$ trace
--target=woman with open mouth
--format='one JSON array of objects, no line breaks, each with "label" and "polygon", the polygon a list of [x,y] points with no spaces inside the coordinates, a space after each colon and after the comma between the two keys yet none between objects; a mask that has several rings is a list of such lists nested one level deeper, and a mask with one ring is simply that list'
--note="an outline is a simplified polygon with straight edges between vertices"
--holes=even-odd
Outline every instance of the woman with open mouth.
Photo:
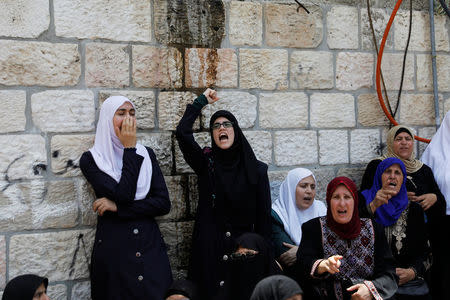
[{"label": "woman with open mouth", "polygon": [[302,235],[301,225],[313,218],[326,215],[326,205],[321,201],[315,200],[316,190],[316,181],[314,175],[310,170],[303,168],[297,168],[288,172],[287,176],[280,186],[279,191],[279,197],[272,205],[272,242],[274,246],[275,257],[280,264],[285,274],[292,276],[294,271],[292,268],[296,261],[296,255]]},{"label": "woman with open mouth", "polygon": [[387,158],[378,165],[372,187],[363,191],[359,207],[361,216],[374,218],[376,222],[384,226],[387,239],[396,262],[396,273],[399,278],[399,288],[396,294],[396,300],[409,299],[428,299],[429,289],[424,279],[425,273],[429,267],[429,249],[424,216],[422,208],[418,203],[409,201],[406,189],[406,170],[402,160],[395,158]]},{"label": "woman with open mouth", "polygon": [[346,177],[337,177],[328,184],[326,197],[327,203],[327,212],[326,216],[314,218],[302,225],[302,239],[297,253],[298,267],[298,282],[302,283],[305,299],[388,299],[394,295],[397,289],[397,281],[395,273],[393,258],[385,237],[383,227],[369,218],[360,218],[358,211],[358,194],[356,186],[352,180]]}]

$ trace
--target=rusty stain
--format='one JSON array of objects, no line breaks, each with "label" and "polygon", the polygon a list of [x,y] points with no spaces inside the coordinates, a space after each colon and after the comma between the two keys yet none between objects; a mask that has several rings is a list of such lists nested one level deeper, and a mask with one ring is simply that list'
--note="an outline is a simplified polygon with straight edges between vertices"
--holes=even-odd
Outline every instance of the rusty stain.
[{"label": "rusty stain", "polygon": [[206,81],[206,86],[211,86],[215,84],[216,82],[217,74],[217,70],[219,59],[217,51],[217,49],[210,49],[207,53],[207,60]]}]

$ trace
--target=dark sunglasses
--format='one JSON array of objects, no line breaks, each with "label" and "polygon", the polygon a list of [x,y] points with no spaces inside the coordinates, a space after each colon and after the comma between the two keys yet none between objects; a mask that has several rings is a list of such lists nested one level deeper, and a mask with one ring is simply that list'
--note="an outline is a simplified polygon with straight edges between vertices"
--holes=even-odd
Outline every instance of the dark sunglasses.
[{"label": "dark sunglasses", "polygon": [[222,126],[225,128],[231,128],[233,126],[233,122],[229,121],[225,121],[221,123],[218,122],[213,124],[212,127],[213,130],[217,130],[218,129]]}]

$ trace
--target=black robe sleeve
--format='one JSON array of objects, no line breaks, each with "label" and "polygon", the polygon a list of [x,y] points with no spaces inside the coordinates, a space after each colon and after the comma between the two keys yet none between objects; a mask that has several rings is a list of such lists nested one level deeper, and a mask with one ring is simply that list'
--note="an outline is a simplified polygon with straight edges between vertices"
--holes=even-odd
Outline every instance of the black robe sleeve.
[{"label": "black robe sleeve", "polygon": [[435,219],[445,216],[446,212],[446,203],[445,199],[440,190],[434,178],[433,172],[428,166],[424,164],[419,170],[411,175],[419,190],[420,191],[415,194],[419,195],[423,194],[432,193],[436,195],[437,199],[436,203],[432,206],[425,212],[428,218],[432,221]]}]

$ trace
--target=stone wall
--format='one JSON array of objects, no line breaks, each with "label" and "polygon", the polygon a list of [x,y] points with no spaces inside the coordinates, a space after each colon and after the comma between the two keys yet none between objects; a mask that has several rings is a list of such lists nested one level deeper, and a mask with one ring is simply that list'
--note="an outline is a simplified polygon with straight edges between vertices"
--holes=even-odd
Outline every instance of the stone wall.
[{"label": "stone wall", "polygon": [[[175,277],[186,273],[190,236],[197,202],[196,177],[184,160],[174,137],[174,130],[187,104],[207,87],[216,87],[222,100],[205,108],[195,126],[197,142],[209,145],[208,120],[213,111],[224,108],[234,112],[259,159],[269,164],[273,198],[277,197],[277,188],[290,168],[301,166],[313,169],[318,179],[318,195],[323,201],[327,182],[336,175],[348,175],[359,183],[365,164],[382,150],[388,123],[378,104],[374,84],[376,57],[373,47],[364,1],[351,0],[303,2],[310,11],[309,15],[293,1],[250,1],[74,0],[5,0],[0,2],[0,100],[2,104],[0,134],[0,291],[9,279],[21,273],[32,272],[50,277],[49,293],[52,299],[89,299],[88,263],[97,219],[90,208],[94,195],[79,171],[78,163],[80,155],[92,146],[99,106],[109,95],[120,94],[129,97],[137,105],[139,142],[154,149],[166,179],[172,202],[172,211],[158,220],[167,244]],[[397,117],[400,122],[412,126],[420,136],[431,137],[435,131],[430,52],[429,17],[425,7],[415,4],[410,50],[407,56],[402,96]],[[404,6],[396,18],[388,39],[382,67],[390,98],[396,99],[408,29],[408,8]],[[438,82],[441,115],[450,109],[450,71],[449,18],[435,15]],[[377,39],[381,38],[394,1],[371,1]],[[426,145],[418,143],[416,150],[420,154]]]}]

